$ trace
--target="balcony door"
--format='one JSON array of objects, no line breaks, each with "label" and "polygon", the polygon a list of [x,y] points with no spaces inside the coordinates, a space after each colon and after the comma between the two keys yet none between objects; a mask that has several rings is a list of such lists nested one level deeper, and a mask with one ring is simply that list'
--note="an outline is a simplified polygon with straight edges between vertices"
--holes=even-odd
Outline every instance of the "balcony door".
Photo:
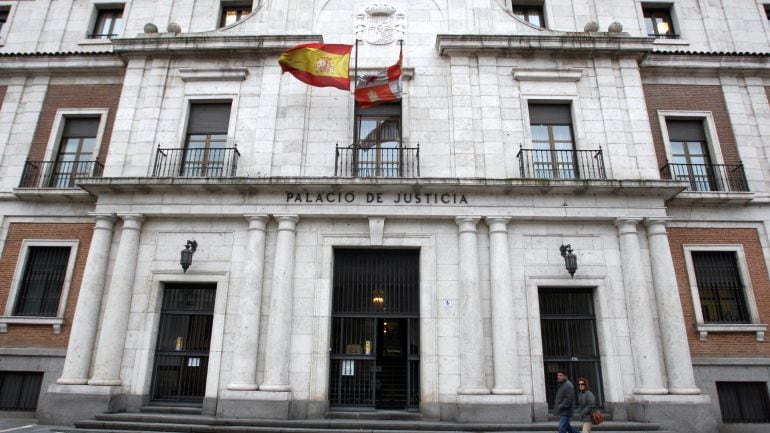
[{"label": "balcony door", "polygon": [[578,177],[577,168],[575,162],[576,158],[570,108],[570,104],[529,104],[529,110],[533,149],[532,154],[532,163],[535,178],[548,179],[573,179]]},{"label": "balcony door", "polygon": [[100,119],[96,117],[87,117],[85,118],[66,118],[57,156],[50,173],[47,186],[55,188],[71,188],[75,186],[75,179],[90,176],[94,166],[97,133]]},{"label": "balcony door", "polygon": [[688,182],[690,191],[711,191],[716,189],[714,171],[708,149],[708,142],[705,135],[703,120],[677,120],[667,119],[666,123],[670,139],[672,161],[671,168],[674,179],[679,180],[684,180]]},{"label": "balcony door", "polygon": [[195,103],[191,105],[186,141],[180,175],[184,177],[221,177],[228,171],[227,162],[227,137],[230,117],[231,101],[222,103]]},{"label": "balcony door", "polygon": [[361,177],[401,177],[401,101],[379,105],[366,109],[356,108],[356,140],[354,144],[355,152],[354,159],[355,175]]}]

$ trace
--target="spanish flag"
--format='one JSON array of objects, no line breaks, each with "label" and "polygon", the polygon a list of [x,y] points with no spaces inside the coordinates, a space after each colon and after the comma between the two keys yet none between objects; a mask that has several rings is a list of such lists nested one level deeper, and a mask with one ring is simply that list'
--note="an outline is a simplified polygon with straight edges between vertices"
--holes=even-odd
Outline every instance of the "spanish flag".
[{"label": "spanish flag", "polygon": [[335,87],[346,91],[350,90],[349,64],[352,45],[309,43],[296,46],[281,54],[279,62],[283,72],[288,72],[301,81],[312,86],[323,87]]}]

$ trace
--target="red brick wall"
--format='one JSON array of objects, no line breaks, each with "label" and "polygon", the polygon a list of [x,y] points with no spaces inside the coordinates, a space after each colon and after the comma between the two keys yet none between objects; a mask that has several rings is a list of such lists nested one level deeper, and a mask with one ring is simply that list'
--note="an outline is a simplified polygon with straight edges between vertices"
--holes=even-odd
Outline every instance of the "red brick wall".
[{"label": "red brick wall", "polygon": [[0,298],[3,310],[7,307],[8,297],[21,248],[23,240],[49,239],[64,240],[79,240],[76,259],[64,314],[64,322],[61,334],[54,334],[52,325],[26,325],[8,324],[8,333],[0,333],[0,347],[29,347],[66,348],[71,325],[93,231],[93,224],[55,224],[11,223],[9,228],[8,235],[0,262]]},{"label": "red brick wall", "polygon": [[672,252],[691,352],[693,356],[770,356],[770,343],[756,342],[756,333],[751,332],[743,333],[709,333],[706,341],[700,341],[696,326],[696,322],[683,248],[683,244],[742,244],[746,258],[749,274],[757,304],[760,323],[767,323],[770,318],[770,284],[758,232],[753,229],[683,228],[668,228],[670,246]]},{"label": "red brick wall", "polygon": [[7,90],[7,86],[0,86],[0,108],[2,107],[5,95]]},{"label": "red brick wall", "polygon": [[657,110],[684,111],[708,111],[712,113],[725,164],[738,164],[740,160],[734,135],[728,114],[724,97],[720,86],[687,85],[674,85],[644,84],[644,90],[658,162],[661,168],[666,162],[666,155]]},{"label": "red brick wall", "polygon": [[42,160],[45,156],[45,152],[51,133],[57,110],[69,108],[107,108],[109,111],[99,155],[97,159],[103,163],[107,154],[115,116],[123,84],[111,84],[107,85],[49,85],[35,132],[31,148],[28,156],[29,160]]}]

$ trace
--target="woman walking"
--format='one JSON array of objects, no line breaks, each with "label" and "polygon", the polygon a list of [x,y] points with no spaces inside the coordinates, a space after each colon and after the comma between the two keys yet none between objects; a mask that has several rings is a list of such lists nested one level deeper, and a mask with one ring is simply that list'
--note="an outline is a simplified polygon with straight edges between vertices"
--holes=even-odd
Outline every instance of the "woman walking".
[{"label": "woman walking", "polygon": [[580,421],[582,422],[582,433],[590,433],[592,426],[592,414],[596,407],[596,402],[594,394],[590,390],[589,382],[585,377],[580,377],[577,382],[578,388],[578,397]]}]

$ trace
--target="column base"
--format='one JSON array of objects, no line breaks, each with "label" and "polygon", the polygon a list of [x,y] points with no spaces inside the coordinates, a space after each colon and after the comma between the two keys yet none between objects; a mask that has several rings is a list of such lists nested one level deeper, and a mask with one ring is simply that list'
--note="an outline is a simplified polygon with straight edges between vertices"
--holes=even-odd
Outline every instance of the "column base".
[{"label": "column base", "polygon": [[73,378],[66,378],[60,377],[62,378],[57,379],[56,383],[62,385],[87,385],[88,383],[88,379],[86,378],[79,379]]},{"label": "column base", "polygon": [[523,394],[523,390],[522,389],[514,388],[492,388],[491,393],[497,395],[519,395]]},{"label": "column base", "polygon": [[84,385],[71,385],[51,384],[46,392],[41,394],[37,412],[38,421],[42,424],[72,425],[77,421],[88,419],[93,419],[96,415],[108,412],[125,411],[126,398],[121,392],[121,387],[96,386]]},{"label": "column base", "polygon": [[488,388],[482,387],[477,387],[469,388],[471,387],[462,388],[462,387],[458,389],[458,394],[463,395],[486,395],[490,394],[490,390]]},{"label": "column base", "polygon": [[259,390],[261,391],[272,392],[290,392],[291,390],[291,386],[289,385],[276,385],[264,384],[259,386]]},{"label": "column base", "polygon": [[698,388],[669,388],[669,392],[670,394],[679,395],[698,395],[702,393],[702,391]]},{"label": "column base", "polygon": [[720,420],[718,410],[714,412],[709,395],[659,395],[635,396],[625,403],[629,421],[648,422],[659,424],[662,430],[677,432],[694,432],[717,433]]},{"label": "column base", "polygon": [[269,419],[290,419],[291,393],[287,392],[243,391],[223,390],[217,403],[216,416],[227,418],[246,418]]},{"label": "column base", "polygon": [[122,381],[119,379],[92,379],[88,380],[87,384],[93,386],[118,386],[122,385]]},{"label": "column base", "polygon": [[651,387],[647,388],[635,388],[633,391],[634,394],[641,395],[665,395],[669,393],[669,390],[666,388],[654,388]]},{"label": "column base", "polygon": [[225,387],[229,390],[238,391],[255,391],[259,389],[259,385],[255,383],[252,384],[248,383],[232,383],[234,384],[230,384]]},{"label": "column base", "polygon": [[456,421],[463,423],[510,423],[519,424],[532,422],[533,413],[531,396],[521,395],[491,395],[459,395],[457,398]]}]

